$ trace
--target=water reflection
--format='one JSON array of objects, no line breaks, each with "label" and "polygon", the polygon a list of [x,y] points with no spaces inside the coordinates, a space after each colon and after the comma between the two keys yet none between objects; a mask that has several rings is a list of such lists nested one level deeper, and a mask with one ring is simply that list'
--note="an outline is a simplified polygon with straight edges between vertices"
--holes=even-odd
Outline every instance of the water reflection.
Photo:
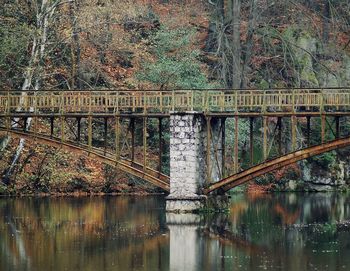
[{"label": "water reflection", "polygon": [[51,199],[0,199],[0,210],[1,217],[0,228],[0,270],[123,270],[156,267],[164,270],[168,265],[167,257],[168,253],[168,237],[165,222],[165,214],[160,211],[164,209],[164,201],[156,198],[147,198],[117,197],[119,198]]},{"label": "water reflection", "polygon": [[230,214],[200,215],[178,215],[165,213],[165,202],[163,197],[124,197],[33,199],[0,199],[0,270],[165,270],[333,270],[348,270],[350,266],[350,228],[350,196],[345,194],[277,194],[272,195],[237,195],[233,197]]}]

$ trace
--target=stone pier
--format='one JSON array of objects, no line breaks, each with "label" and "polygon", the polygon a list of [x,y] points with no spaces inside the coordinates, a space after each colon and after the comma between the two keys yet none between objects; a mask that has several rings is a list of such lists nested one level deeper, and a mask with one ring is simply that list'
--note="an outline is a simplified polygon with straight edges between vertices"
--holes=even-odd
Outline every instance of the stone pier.
[{"label": "stone pier", "polygon": [[[166,208],[168,212],[195,212],[208,207],[207,204],[213,202],[213,199],[208,199],[202,192],[203,187],[209,180],[216,181],[220,179],[222,171],[222,155],[217,155],[221,150],[221,145],[220,120],[211,121],[211,129],[209,144],[208,148],[208,122],[203,113],[195,112],[186,112],[182,113],[172,112],[170,118],[170,193],[167,199]],[[208,150],[210,153],[210,169],[208,172]],[[207,177],[210,173],[210,178]],[[214,153],[216,154],[214,159]]]}]

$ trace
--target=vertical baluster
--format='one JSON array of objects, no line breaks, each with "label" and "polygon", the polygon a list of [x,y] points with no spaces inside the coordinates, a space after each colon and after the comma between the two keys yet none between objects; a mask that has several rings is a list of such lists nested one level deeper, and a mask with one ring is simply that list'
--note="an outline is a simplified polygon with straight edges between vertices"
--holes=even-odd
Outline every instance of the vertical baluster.
[{"label": "vertical baluster", "polygon": [[159,101],[160,111],[163,112],[163,95],[161,94],[163,94],[161,90],[159,93]]},{"label": "vertical baluster", "polygon": [[7,93],[6,110],[6,124],[7,134],[11,128],[11,119],[10,114],[11,112],[10,107],[11,109],[10,102],[10,90],[8,90]]},{"label": "vertical baluster", "polygon": [[109,102],[107,101],[109,101],[109,97],[110,97],[108,92],[105,92],[105,111],[107,114],[109,106]]},{"label": "vertical baluster", "polygon": [[194,100],[195,90],[194,90],[192,91],[191,92],[191,111],[195,110],[194,109]]},{"label": "vertical baluster", "polygon": [[237,115],[238,111],[238,90],[235,90],[235,112]]}]

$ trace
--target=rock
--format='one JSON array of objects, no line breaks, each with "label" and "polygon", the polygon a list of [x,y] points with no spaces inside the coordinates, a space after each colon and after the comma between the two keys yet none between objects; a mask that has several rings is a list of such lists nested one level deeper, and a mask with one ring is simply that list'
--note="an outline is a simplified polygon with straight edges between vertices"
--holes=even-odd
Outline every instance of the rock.
[{"label": "rock", "polygon": [[288,185],[289,190],[294,191],[296,190],[297,184],[295,180],[289,180]]}]

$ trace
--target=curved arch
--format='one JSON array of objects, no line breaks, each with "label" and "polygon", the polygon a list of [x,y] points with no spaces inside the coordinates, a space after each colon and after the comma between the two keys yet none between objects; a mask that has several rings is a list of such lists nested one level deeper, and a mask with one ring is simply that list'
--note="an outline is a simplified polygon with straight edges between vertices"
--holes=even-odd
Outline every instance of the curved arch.
[{"label": "curved arch", "polygon": [[204,191],[205,194],[208,194],[214,191],[219,190],[225,192],[233,188],[249,181],[257,177],[283,167],[305,159],[311,157],[330,151],[348,146],[350,146],[350,137],[339,139],[315,146],[296,151],[288,154],[262,163],[243,171],[225,178],[220,181],[210,185]]},{"label": "curved arch", "polygon": [[144,170],[143,165],[134,162],[126,159],[122,159],[117,161],[114,154],[110,152],[105,152],[96,148],[89,149],[88,145],[79,144],[79,145],[73,142],[63,141],[56,138],[51,138],[48,136],[15,130],[11,130],[7,131],[5,128],[0,128],[0,133],[8,133],[12,136],[16,138],[23,138],[29,141],[34,141],[51,146],[61,148],[90,158],[95,159],[103,163],[116,167],[122,171],[132,175],[140,178],[156,186],[161,188],[166,191],[170,191],[169,177],[159,172],[148,167]]}]

